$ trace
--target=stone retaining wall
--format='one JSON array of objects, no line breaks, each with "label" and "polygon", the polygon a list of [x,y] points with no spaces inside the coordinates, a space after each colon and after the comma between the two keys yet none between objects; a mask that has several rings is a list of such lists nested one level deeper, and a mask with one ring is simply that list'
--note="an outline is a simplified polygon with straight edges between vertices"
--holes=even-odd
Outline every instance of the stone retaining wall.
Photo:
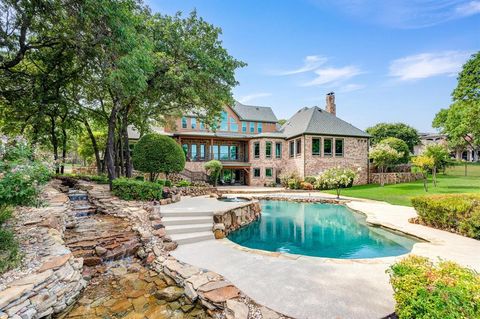
[{"label": "stone retaining wall", "polygon": [[296,197],[295,195],[284,196],[268,195],[263,195],[261,196],[253,196],[252,198],[264,200],[288,201],[295,202],[317,203],[340,204],[344,204],[349,201],[344,199],[328,198],[324,198],[316,196],[306,197],[308,196],[300,196]]},{"label": "stone retaining wall", "polygon": [[221,239],[227,236],[231,232],[239,228],[247,225],[256,220],[260,217],[261,213],[261,209],[258,201],[256,199],[252,202],[244,205],[227,211],[221,212],[215,212],[213,219],[214,219],[214,224],[213,229],[216,239]]},{"label": "stone retaining wall", "polygon": [[69,208],[67,197],[53,187],[59,181],[54,181],[47,185],[43,195],[49,206],[40,208],[23,207],[16,210],[13,221],[16,236],[20,243],[24,255],[21,267],[7,272],[0,276],[0,319],[8,318],[23,319],[38,318],[58,314],[74,302],[86,284],[81,273],[84,261],[80,258],[74,258],[70,250],[64,245],[63,236],[65,228],[66,212]]},{"label": "stone retaining wall", "polygon": [[414,181],[422,179],[423,177],[421,173],[403,172],[395,172],[391,173],[371,173],[370,176],[370,183],[375,184],[380,184],[381,180],[381,176],[383,175],[383,179],[385,184],[394,184],[405,183]]}]

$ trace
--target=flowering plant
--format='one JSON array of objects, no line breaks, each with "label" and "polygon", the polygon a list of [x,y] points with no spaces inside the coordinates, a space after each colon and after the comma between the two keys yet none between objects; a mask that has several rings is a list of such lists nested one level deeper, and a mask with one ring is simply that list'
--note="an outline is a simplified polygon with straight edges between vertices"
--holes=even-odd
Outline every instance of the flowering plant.
[{"label": "flowering plant", "polygon": [[357,174],[354,170],[347,168],[336,167],[334,168],[328,169],[318,176],[315,186],[318,189],[336,189],[337,198],[341,197],[340,196],[341,188],[351,187],[355,178]]}]

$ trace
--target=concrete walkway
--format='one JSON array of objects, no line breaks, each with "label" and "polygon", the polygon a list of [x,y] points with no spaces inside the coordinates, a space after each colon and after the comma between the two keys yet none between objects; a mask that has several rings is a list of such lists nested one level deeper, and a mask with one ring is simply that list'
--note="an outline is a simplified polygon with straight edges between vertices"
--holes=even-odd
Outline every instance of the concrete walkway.
[{"label": "concrete walkway", "polygon": [[[288,255],[247,249],[226,239],[206,241],[182,246],[172,253],[176,258],[196,266],[210,269],[223,275],[257,302],[294,318],[381,318],[393,312],[394,306],[392,291],[386,271],[390,265],[404,256],[359,260],[347,260]],[[439,258],[452,260],[480,271],[480,241],[419,225],[409,224],[408,219],[416,215],[413,208],[366,200],[354,200],[346,204],[352,209],[365,213],[369,222],[396,229],[429,241],[415,244],[412,253],[435,259]],[[329,195],[317,193],[312,196],[330,197]]]}]

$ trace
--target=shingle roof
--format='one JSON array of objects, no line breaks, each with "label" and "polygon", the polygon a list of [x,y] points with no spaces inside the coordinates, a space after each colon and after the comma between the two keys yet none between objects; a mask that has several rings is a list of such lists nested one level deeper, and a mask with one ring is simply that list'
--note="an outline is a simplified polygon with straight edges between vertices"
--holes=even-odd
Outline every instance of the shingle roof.
[{"label": "shingle roof", "polygon": [[309,108],[306,107],[301,109],[284,124],[281,129],[288,138],[303,134],[317,134],[343,136],[370,137],[369,134],[338,118],[334,115],[316,106]]},{"label": "shingle roof", "polygon": [[241,120],[248,121],[252,121],[271,122],[275,123],[278,121],[275,115],[270,107],[255,106],[245,105],[235,100],[235,104],[231,107],[237,114]]}]

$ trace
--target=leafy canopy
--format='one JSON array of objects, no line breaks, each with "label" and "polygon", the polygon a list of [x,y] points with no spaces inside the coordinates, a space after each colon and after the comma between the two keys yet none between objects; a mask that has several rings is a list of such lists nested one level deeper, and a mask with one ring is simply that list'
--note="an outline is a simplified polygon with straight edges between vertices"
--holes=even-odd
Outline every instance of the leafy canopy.
[{"label": "leafy canopy", "polygon": [[401,154],[401,156],[395,164],[405,164],[409,162],[410,156],[410,152],[409,147],[406,142],[398,138],[394,137],[389,137],[380,141],[379,144],[387,145],[394,149]]},{"label": "leafy canopy", "polygon": [[403,155],[393,148],[387,144],[378,144],[371,149],[369,153],[369,157],[373,162],[375,166],[383,170],[388,167],[393,165],[398,162],[398,161]]},{"label": "leafy canopy", "polygon": [[420,142],[417,130],[410,126],[406,124],[402,123],[379,123],[374,126],[366,129],[366,130],[372,137],[372,141],[373,145],[377,144],[386,138],[390,137],[394,137],[403,140],[408,146],[409,151],[412,152],[415,145],[419,144]]}]

